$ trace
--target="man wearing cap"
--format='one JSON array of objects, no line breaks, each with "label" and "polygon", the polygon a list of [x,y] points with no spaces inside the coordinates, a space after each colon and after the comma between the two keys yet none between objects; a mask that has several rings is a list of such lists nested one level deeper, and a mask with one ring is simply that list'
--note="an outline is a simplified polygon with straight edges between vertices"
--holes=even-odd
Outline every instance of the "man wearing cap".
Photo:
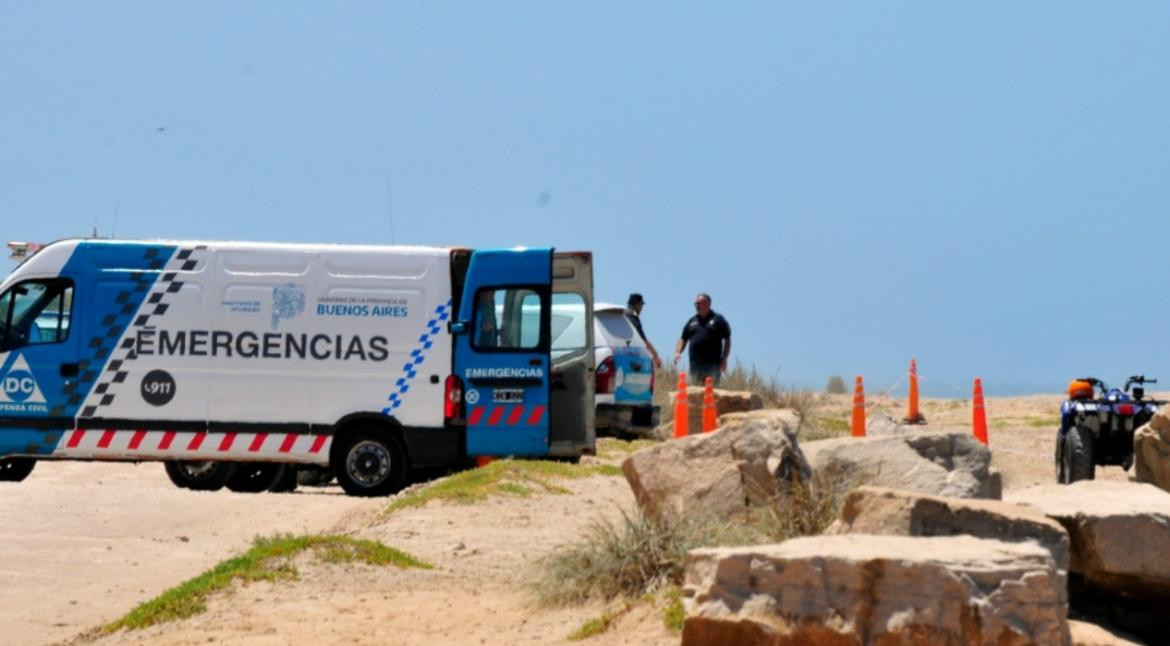
[{"label": "man wearing cap", "polygon": [[637,332],[645,343],[653,358],[655,368],[661,368],[662,363],[658,354],[654,346],[647,338],[644,332],[640,319],[640,315],[645,303],[643,296],[639,293],[631,293],[628,299],[626,313],[630,318]]},{"label": "man wearing cap", "polygon": [[731,329],[725,318],[711,309],[711,297],[704,293],[699,293],[694,300],[696,315],[687,322],[677,343],[673,362],[676,366],[683,350],[689,344],[689,367],[691,383],[701,385],[709,375],[716,386],[720,383],[721,374],[727,370],[727,364],[731,349]]}]

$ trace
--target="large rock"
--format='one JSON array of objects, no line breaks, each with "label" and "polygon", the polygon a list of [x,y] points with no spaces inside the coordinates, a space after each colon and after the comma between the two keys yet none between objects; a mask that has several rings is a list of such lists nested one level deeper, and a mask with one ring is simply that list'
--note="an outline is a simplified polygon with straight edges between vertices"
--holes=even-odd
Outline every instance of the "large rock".
[{"label": "large rock", "polygon": [[778,491],[781,484],[809,476],[809,469],[793,433],[800,419],[794,412],[775,410],[769,414],[726,424],[715,432],[671,440],[636,452],[623,462],[622,469],[639,503],[647,513],[657,516],[696,512],[727,519],[744,513],[750,505],[763,504]]},{"label": "large rock", "polygon": [[997,499],[1001,497],[1002,486],[999,474],[990,468],[990,450],[967,433],[918,432],[885,437],[838,438],[808,442],[801,446],[813,470],[830,472],[846,481],[953,497]]},{"label": "large rock", "polygon": [[1069,536],[1062,526],[1033,507],[996,500],[975,500],[937,496],[915,492],[863,485],[851,492],[844,501],[840,518],[827,530],[826,534],[864,534],[918,536],[941,536],[962,535],[1013,542],[1034,541],[1052,553],[1056,567],[1063,575],[1069,567]]},{"label": "large rock", "polygon": [[[726,415],[763,409],[764,405],[762,397],[758,394],[748,391],[740,391],[724,390],[716,388],[714,392],[716,415],[721,418]],[[699,434],[702,429],[702,409],[705,388],[690,385],[687,390],[688,404],[688,430],[690,434]],[[663,439],[673,438],[675,424],[671,421],[661,425],[655,431],[656,435]],[[672,393],[669,406],[673,409],[674,397]]]},{"label": "large rock", "polygon": [[1077,482],[1071,485],[1047,485],[1014,492],[1008,497],[1010,501],[1032,505],[1064,526],[1071,539],[1070,572],[1082,577],[1089,586],[1108,593],[1145,599],[1159,598],[1170,601],[1170,494],[1148,484],[1099,480]]},{"label": "large rock", "polygon": [[688,554],[686,565],[687,612],[682,639],[684,645],[898,644],[903,645],[966,644],[1068,644],[1066,591],[1049,552],[1033,543],[1009,543],[963,536],[920,538],[896,536],[841,535],[799,538],[778,545],[694,550]]},{"label": "large rock", "polygon": [[1159,410],[1149,423],[1139,428],[1134,434],[1135,474],[1138,481],[1152,484],[1166,491],[1170,491],[1170,405]]}]

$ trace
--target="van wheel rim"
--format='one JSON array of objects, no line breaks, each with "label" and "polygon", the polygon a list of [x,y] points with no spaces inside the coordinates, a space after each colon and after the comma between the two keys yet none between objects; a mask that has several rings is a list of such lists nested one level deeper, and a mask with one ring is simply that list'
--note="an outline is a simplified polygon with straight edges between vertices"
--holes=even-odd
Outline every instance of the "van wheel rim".
[{"label": "van wheel rim", "polygon": [[362,441],[350,449],[347,459],[347,471],[353,480],[360,485],[368,487],[376,486],[385,480],[390,473],[391,465],[391,459],[387,450],[380,444],[369,441]]}]

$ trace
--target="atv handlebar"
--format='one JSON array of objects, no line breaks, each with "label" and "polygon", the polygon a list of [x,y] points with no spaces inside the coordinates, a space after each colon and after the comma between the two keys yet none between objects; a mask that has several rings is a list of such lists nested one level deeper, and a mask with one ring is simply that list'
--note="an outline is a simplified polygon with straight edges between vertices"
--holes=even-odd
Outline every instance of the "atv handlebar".
[{"label": "atv handlebar", "polygon": [[1128,378],[1124,389],[1129,392],[1131,385],[1135,384],[1139,386],[1146,384],[1158,383],[1156,379],[1148,379],[1143,375],[1135,375]]}]

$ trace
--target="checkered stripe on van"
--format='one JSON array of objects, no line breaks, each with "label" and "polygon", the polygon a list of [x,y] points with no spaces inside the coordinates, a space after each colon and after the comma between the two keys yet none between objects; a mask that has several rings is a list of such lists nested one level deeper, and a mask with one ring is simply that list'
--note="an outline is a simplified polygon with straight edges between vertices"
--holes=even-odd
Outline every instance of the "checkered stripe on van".
[{"label": "checkered stripe on van", "polygon": [[[164,316],[169,308],[167,299],[180,292],[184,284],[179,278],[179,272],[189,272],[198,268],[198,259],[192,258],[193,252],[206,250],[205,244],[191,248],[179,249],[165,269],[162,261],[152,261],[148,269],[155,272],[161,270],[165,271],[155,282],[155,289],[140,306],[130,328],[139,328],[149,325],[152,318]],[[93,392],[101,398],[84,407],[80,417],[94,417],[100,408],[110,406],[115,401],[115,393],[110,392],[130,376],[125,364],[138,358],[133,350],[135,341],[133,336],[126,336],[115,351],[118,355],[106,365],[105,373]],[[131,276],[136,282],[134,291],[147,291],[150,287],[151,275],[144,272],[134,272]],[[127,326],[123,325],[113,339],[121,337]],[[136,310],[123,308],[122,314],[133,314]],[[111,317],[107,316],[103,323],[103,327]],[[123,295],[119,293],[118,300],[122,302]]]},{"label": "checkered stripe on van", "polygon": [[84,342],[79,354],[77,379],[67,380],[57,401],[65,403],[54,405],[50,412],[51,418],[65,415],[67,410],[74,411],[85,400],[89,392],[90,385],[94,383],[110,355],[116,348],[117,340],[121,337],[142,299],[139,295],[149,290],[155,278],[155,273],[164,267],[173,248],[151,246],[145,249],[138,265],[141,269],[130,272],[131,287],[116,294],[114,301],[103,308],[110,313],[105,314],[97,327],[99,332]]},{"label": "checkered stripe on van", "polygon": [[449,319],[452,302],[448,300],[445,304],[436,307],[433,315],[426,325],[426,331],[420,336],[418,341],[419,345],[410,353],[410,358],[403,366],[403,376],[397,379],[394,392],[388,397],[389,405],[382,409],[383,414],[390,415],[403,403],[405,395],[409,391],[411,382],[417,374],[417,370],[424,362],[428,351],[433,347],[434,337],[442,332],[441,323]]}]

